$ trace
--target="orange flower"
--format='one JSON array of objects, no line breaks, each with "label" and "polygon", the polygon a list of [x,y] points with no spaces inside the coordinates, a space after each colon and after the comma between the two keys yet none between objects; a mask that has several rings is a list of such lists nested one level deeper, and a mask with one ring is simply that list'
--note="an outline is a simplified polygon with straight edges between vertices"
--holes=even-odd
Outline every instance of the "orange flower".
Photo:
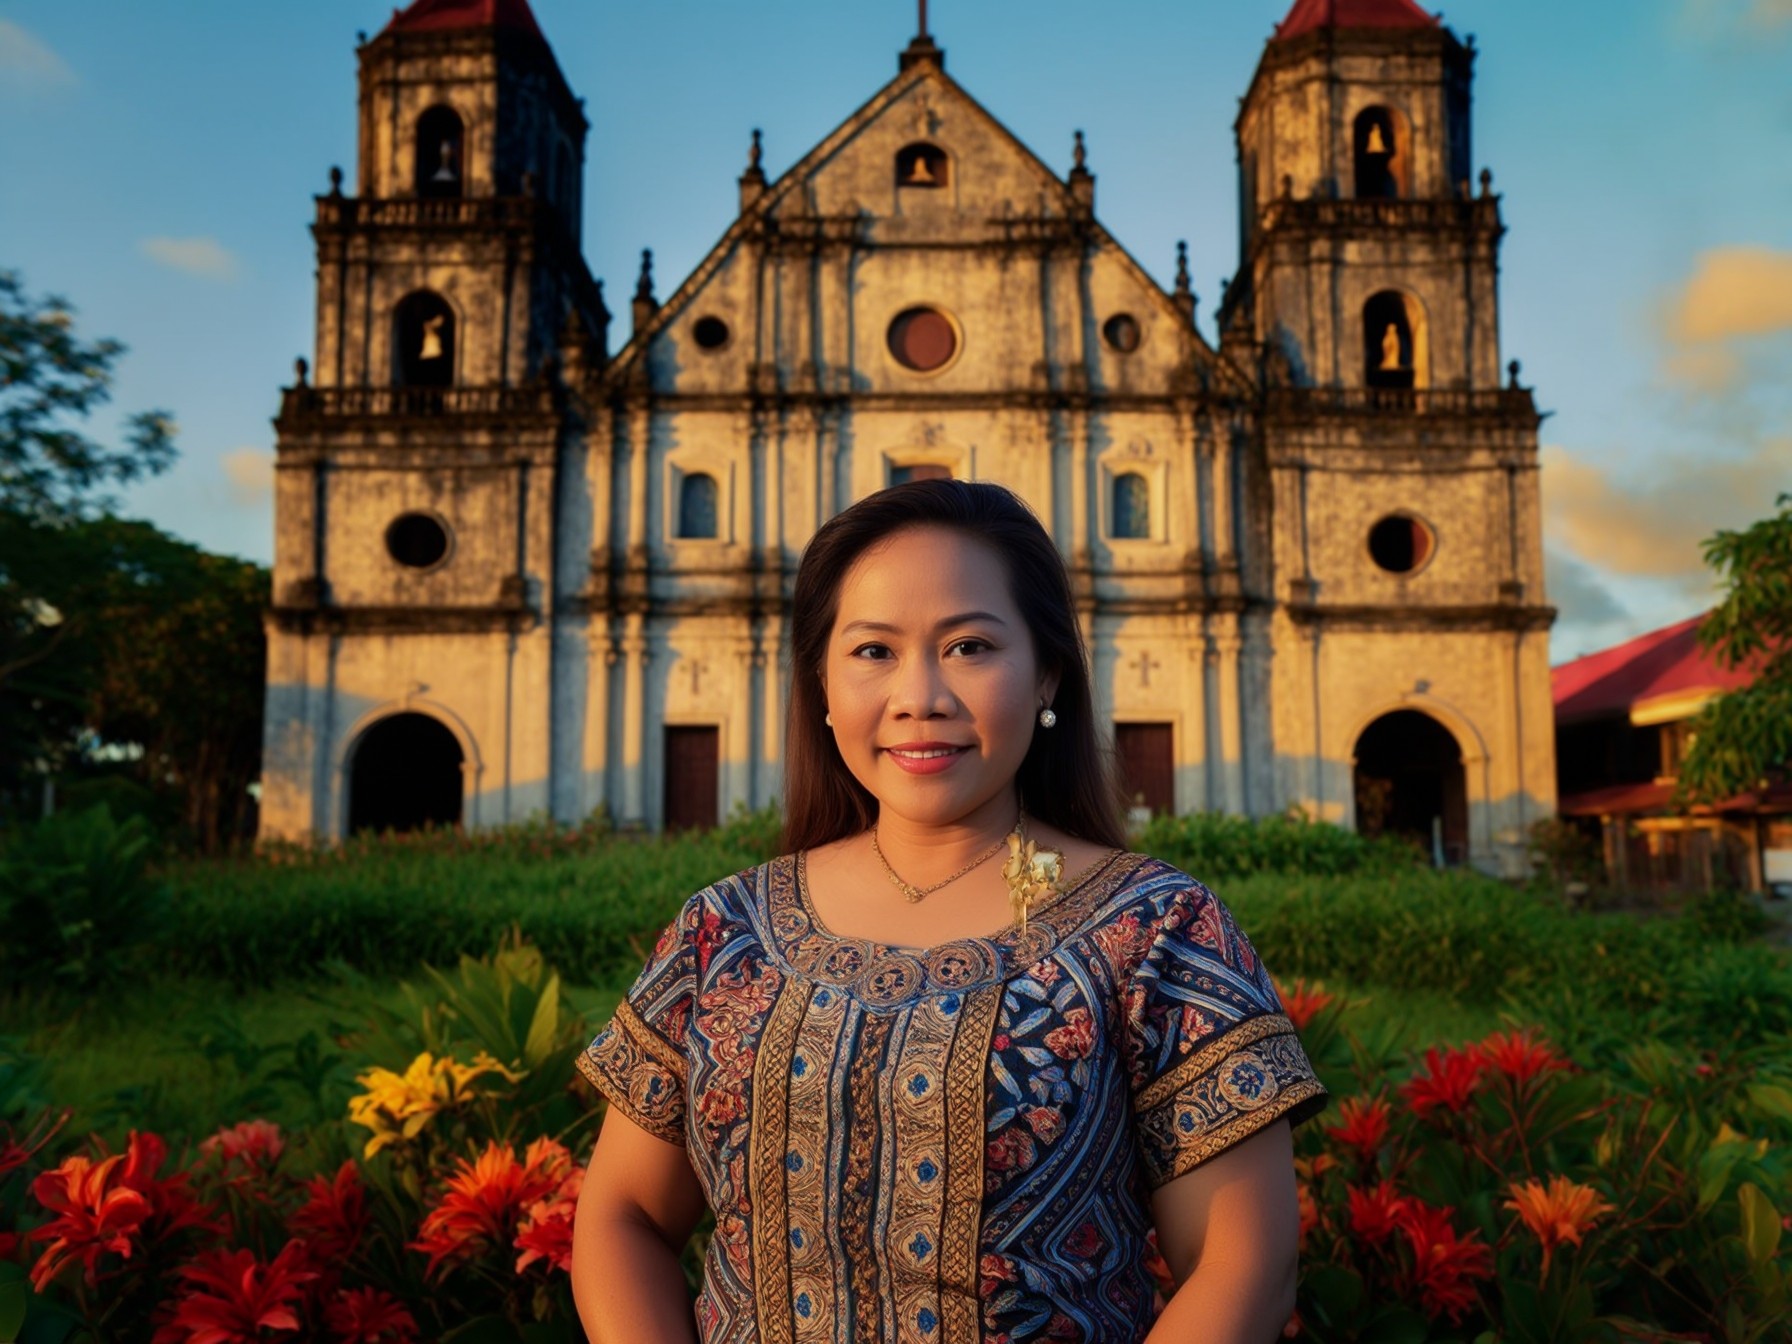
[{"label": "orange flower", "polygon": [[531,1144],[520,1163],[511,1148],[491,1142],[475,1162],[457,1158],[457,1168],[440,1203],[423,1218],[419,1239],[410,1246],[430,1256],[426,1272],[432,1274],[445,1262],[474,1259],[496,1246],[512,1246],[520,1221],[532,1205],[555,1192],[572,1169],[571,1156],[563,1146],[545,1137]]},{"label": "orange flower", "polygon": [[1566,1241],[1579,1246],[1584,1235],[1601,1215],[1615,1211],[1592,1187],[1574,1182],[1559,1174],[1551,1179],[1547,1188],[1534,1178],[1521,1184],[1514,1182],[1509,1187],[1511,1196],[1503,1206],[1516,1210],[1524,1224],[1538,1239],[1543,1249],[1542,1274],[1547,1277],[1552,1253]]},{"label": "orange flower", "polygon": [[29,1275],[39,1292],[71,1261],[80,1262],[90,1283],[95,1282],[100,1256],[109,1252],[128,1259],[141,1240],[165,1237],[187,1227],[215,1227],[211,1214],[191,1195],[184,1172],[159,1180],[156,1175],[166,1155],[166,1145],[157,1135],[131,1131],[124,1154],[106,1155],[102,1147],[100,1161],[77,1155],[37,1177],[32,1186],[33,1197],[56,1217],[28,1234],[31,1239],[50,1242]]},{"label": "orange flower", "polygon": [[1484,1060],[1500,1073],[1521,1086],[1546,1072],[1567,1070],[1570,1066],[1568,1061],[1557,1054],[1548,1042],[1535,1037],[1531,1028],[1520,1031],[1490,1034],[1478,1047]]},{"label": "orange flower", "polygon": [[1309,1234],[1319,1226],[1321,1221],[1320,1211],[1307,1182],[1297,1182],[1297,1194],[1299,1213],[1299,1226],[1298,1231],[1299,1249],[1305,1251]]},{"label": "orange flower", "polygon": [[1319,1013],[1337,1002],[1337,996],[1324,992],[1322,983],[1316,982],[1310,987],[1304,978],[1297,978],[1289,988],[1276,981],[1276,989],[1281,999],[1285,1013],[1297,1030],[1304,1031]]},{"label": "orange flower", "polygon": [[1374,1098],[1348,1097],[1341,1102],[1339,1109],[1341,1124],[1327,1128],[1326,1132],[1345,1146],[1356,1151],[1360,1162],[1365,1167],[1372,1166],[1379,1149],[1389,1136],[1391,1109],[1385,1100],[1379,1096]]},{"label": "orange flower", "polygon": [[582,1168],[574,1167],[563,1179],[553,1194],[530,1205],[518,1229],[515,1244],[520,1253],[515,1267],[519,1273],[539,1259],[564,1272],[570,1272],[572,1247],[572,1225],[584,1173]]}]

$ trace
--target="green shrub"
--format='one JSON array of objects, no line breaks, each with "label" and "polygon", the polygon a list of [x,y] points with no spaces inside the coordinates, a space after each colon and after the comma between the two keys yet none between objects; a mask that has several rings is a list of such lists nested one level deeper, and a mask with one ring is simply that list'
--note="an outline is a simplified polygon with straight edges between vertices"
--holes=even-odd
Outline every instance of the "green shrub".
[{"label": "green shrub", "polygon": [[1411,847],[1390,837],[1369,838],[1297,812],[1257,820],[1212,811],[1179,816],[1155,815],[1137,838],[1137,847],[1209,882],[1267,873],[1337,876],[1410,870],[1417,866],[1418,856]]},{"label": "green shrub", "polygon": [[0,947],[0,985],[29,988],[61,987],[85,992],[113,980],[123,973],[161,921],[166,901],[166,885],[147,871],[154,843],[148,825],[138,816],[119,823],[104,805],[77,812],[63,812],[11,833],[0,851],[0,925],[6,932]]}]

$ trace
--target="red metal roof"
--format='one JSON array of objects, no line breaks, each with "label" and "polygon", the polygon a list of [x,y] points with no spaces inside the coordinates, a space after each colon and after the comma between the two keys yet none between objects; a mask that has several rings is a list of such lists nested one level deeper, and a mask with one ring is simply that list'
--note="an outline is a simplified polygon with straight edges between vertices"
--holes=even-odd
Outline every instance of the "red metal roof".
[{"label": "red metal roof", "polygon": [[1755,667],[1749,666],[1726,670],[1698,645],[1697,630],[1703,616],[1696,616],[1606,650],[1582,657],[1552,669],[1552,691],[1557,723],[1626,712],[1637,702],[1676,692],[1734,690],[1750,684]]},{"label": "red metal roof", "polygon": [[1419,28],[1436,26],[1439,20],[1419,7],[1413,0],[1297,0],[1288,15],[1277,27],[1276,38],[1288,39],[1325,27],[1351,28]]},{"label": "red metal roof", "polygon": [[[1558,811],[1561,816],[1597,817],[1602,816],[1679,815],[1684,811],[1674,806],[1675,783],[1657,780],[1604,786],[1559,798]],[[1735,813],[1779,814],[1792,812],[1792,785],[1775,785],[1764,790],[1744,792],[1713,804],[1695,804],[1689,810],[1696,815]]]},{"label": "red metal roof", "polygon": [[401,12],[396,9],[385,31],[416,32],[489,27],[518,29],[539,37],[543,36],[526,0],[416,0]]}]

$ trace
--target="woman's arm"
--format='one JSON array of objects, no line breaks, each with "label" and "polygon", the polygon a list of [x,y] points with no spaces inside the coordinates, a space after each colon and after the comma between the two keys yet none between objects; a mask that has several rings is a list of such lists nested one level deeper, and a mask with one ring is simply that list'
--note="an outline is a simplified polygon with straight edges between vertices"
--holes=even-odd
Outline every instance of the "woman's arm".
[{"label": "woman's arm", "polygon": [[1298,1263],[1299,1214],[1290,1124],[1281,1119],[1156,1190],[1152,1198],[1160,1251],[1179,1287],[1147,1338],[1147,1344],[1267,1344],[1278,1339],[1295,1306]]},{"label": "woman's arm", "polygon": [[608,1110],[582,1186],[574,1223],[571,1278],[575,1304],[592,1344],[695,1344],[697,1333],[679,1255],[705,1208],[704,1195],[682,1147],[651,1135],[613,1105]]}]

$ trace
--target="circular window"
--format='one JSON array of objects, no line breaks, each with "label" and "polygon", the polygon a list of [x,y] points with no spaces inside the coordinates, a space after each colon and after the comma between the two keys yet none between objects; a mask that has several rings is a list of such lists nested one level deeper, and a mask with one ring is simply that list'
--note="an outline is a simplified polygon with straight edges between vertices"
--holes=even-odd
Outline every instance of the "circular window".
[{"label": "circular window", "polygon": [[1102,328],[1104,339],[1109,347],[1119,353],[1130,354],[1137,350],[1141,342],[1142,332],[1138,322],[1130,313],[1118,313],[1107,319]]},{"label": "circular window", "polygon": [[958,352],[959,337],[955,326],[942,312],[932,308],[916,307],[900,313],[890,325],[888,337],[889,349],[896,360],[906,368],[918,372],[932,372],[947,366]]},{"label": "circular window", "polygon": [[693,337],[697,345],[704,350],[716,350],[727,344],[730,336],[730,330],[726,321],[714,316],[705,316],[695,322],[692,329]]},{"label": "circular window", "polygon": [[439,519],[428,514],[414,512],[401,515],[389,525],[385,537],[387,550],[395,561],[410,568],[424,569],[438,564],[446,555],[449,543],[448,531]]},{"label": "circular window", "polygon": [[1376,565],[1391,573],[1404,574],[1413,572],[1426,562],[1435,548],[1435,539],[1430,529],[1417,518],[1402,514],[1388,516],[1375,523],[1369,534],[1369,551]]}]

